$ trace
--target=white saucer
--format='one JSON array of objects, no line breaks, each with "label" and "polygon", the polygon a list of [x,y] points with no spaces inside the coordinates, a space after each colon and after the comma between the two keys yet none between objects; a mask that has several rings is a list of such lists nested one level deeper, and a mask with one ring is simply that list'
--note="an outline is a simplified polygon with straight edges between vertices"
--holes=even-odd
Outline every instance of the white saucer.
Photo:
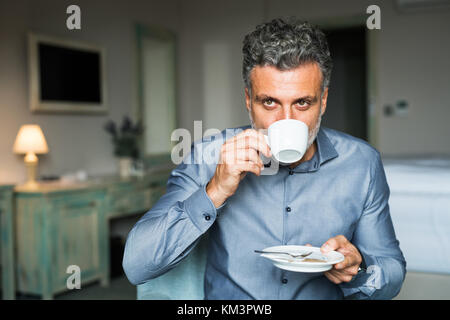
[{"label": "white saucer", "polygon": [[[313,253],[304,259],[302,258],[293,258],[287,255],[264,253],[260,256],[272,261],[275,266],[281,269],[296,272],[304,272],[308,273],[315,272],[324,272],[329,270],[336,264],[344,260],[344,256],[340,253],[336,251],[332,251],[325,255],[321,253],[320,248],[316,247],[289,245],[284,246],[275,246],[266,248],[262,251],[282,252],[286,252],[294,254],[301,254],[313,251]],[[323,260],[323,262],[310,262],[306,259],[314,259]]]}]

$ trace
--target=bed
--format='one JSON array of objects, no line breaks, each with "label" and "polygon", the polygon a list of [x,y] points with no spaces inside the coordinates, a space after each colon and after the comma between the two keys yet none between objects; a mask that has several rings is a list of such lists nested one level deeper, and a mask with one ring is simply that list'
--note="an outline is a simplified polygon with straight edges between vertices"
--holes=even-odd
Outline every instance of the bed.
[{"label": "bed", "polygon": [[408,271],[447,275],[450,275],[450,156],[434,156],[430,157],[420,157],[396,158],[382,157],[387,180],[391,191],[390,204],[391,215],[397,237],[406,260]]}]

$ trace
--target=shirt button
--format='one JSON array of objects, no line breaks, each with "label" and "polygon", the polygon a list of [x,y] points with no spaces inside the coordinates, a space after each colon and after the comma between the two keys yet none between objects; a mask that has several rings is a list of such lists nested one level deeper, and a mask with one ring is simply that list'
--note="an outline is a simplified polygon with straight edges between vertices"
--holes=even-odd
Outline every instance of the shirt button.
[{"label": "shirt button", "polygon": [[293,175],[294,173],[294,171],[293,170],[289,170],[289,175]]},{"label": "shirt button", "polygon": [[209,221],[211,217],[209,216],[211,215],[206,215],[205,218],[206,221]]},{"label": "shirt button", "polygon": [[291,212],[291,208],[290,207],[286,207],[286,211],[289,212]]},{"label": "shirt button", "polygon": [[283,280],[282,278],[282,283],[285,284],[289,283],[288,282],[288,280],[284,278]]}]

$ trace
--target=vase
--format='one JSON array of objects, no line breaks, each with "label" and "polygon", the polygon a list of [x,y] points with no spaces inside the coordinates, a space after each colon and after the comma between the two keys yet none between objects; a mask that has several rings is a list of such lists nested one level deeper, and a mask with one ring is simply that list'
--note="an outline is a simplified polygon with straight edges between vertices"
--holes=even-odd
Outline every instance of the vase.
[{"label": "vase", "polygon": [[126,178],[130,177],[131,173],[132,159],[131,157],[120,157],[119,160],[119,173],[121,178]]}]

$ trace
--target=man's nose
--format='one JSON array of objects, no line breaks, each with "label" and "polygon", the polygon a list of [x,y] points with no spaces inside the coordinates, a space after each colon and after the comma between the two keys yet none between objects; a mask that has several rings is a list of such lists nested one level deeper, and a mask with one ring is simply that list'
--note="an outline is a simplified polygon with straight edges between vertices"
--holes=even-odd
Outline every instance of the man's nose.
[{"label": "man's nose", "polygon": [[293,119],[294,115],[293,114],[293,110],[288,106],[287,106],[283,108],[279,115],[277,120],[292,119]]}]

